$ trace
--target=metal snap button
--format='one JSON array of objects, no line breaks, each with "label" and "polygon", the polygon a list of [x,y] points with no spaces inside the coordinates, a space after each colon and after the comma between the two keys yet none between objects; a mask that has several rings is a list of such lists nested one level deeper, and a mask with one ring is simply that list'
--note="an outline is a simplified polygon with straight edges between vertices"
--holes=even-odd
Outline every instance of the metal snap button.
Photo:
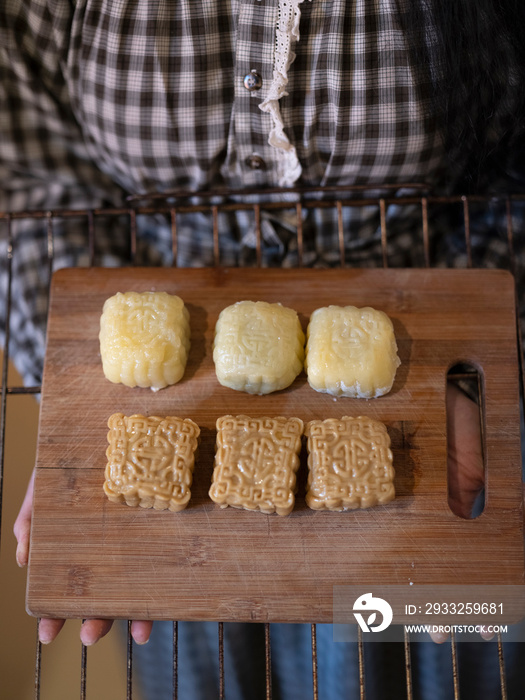
[{"label": "metal snap button", "polygon": [[244,86],[247,90],[252,91],[259,90],[262,86],[263,82],[261,76],[254,70],[253,70],[244,77]]},{"label": "metal snap button", "polygon": [[263,158],[256,154],[252,154],[246,158],[246,165],[253,170],[262,170],[266,168],[266,164]]}]

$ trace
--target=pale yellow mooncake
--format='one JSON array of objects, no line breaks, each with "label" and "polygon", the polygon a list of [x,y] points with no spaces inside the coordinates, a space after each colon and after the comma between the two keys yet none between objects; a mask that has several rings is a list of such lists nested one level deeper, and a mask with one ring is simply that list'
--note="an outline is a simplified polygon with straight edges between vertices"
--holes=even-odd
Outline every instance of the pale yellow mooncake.
[{"label": "pale yellow mooncake", "polygon": [[185,370],[190,343],[189,314],[181,298],[162,292],[120,292],[106,300],[100,320],[100,350],[104,374],[109,381],[132,387],[147,387],[157,390],[176,383],[182,378]]},{"label": "pale yellow mooncake", "polygon": [[311,509],[320,510],[341,511],[374,506],[387,503],[395,498],[393,458],[390,446],[390,439],[385,424],[363,416],[355,417],[344,417],[337,419],[317,420],[309,422],[306,427],[309,472],[307,483],[306,503]]},{"label": "pale yellow mooncake", "polygon": [[384,312],[369,307],[359,308],[352,306],[329,306],[313,311],[307,330],[307,338],[305,366],[310,386],[317,391],[333,395],[368,399],[382,396],[391,390],[400,361],[397,352],[397,345],[391,320]]},{"label": "pale yellow mooncake", "polygon": [[299,466],[299,455],[304,424],[299,418],[269,417],[256,418],[229,415],[217,419],[217,443],[212,483],[209,493],[211,499],[223,508],[231,507],[285,516],[292,511],[295,503],[296,473]]},{"label": "pale yellow mooncake", "polygon": [[139,415],[126,416],[117,412],[108,419],[108,447],[106,453],[108,461],[105,472],[104,492],[112,502],[161,510],[168,509],[175,512],[185,509],[190,499],[195,455],[200,429],[192,420],[169,416],[165,418]]},{"label": "pale yellow mooncake", "polygon": [[304,335],[297,313],[292,309],[285,307],[278,303],[241,301],[222,310],[216,323],[213,357],[218,380],[223,386],[253,394],[266,394],[287,388],[302,370],[304,361]]}]

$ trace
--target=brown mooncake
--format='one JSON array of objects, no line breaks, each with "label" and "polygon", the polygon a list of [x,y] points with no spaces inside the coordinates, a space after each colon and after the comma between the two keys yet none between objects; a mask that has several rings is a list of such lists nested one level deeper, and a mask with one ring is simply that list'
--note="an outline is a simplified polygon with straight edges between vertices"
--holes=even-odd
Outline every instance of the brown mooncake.
[{"label": "brown mooncake", "polygon": [[390,446],[390,439],[385,425],[376,420],[360,416],[355,418],[345,417],[339,419],[315,420],[308,423],[306,427],[309,472],[307,483],[306,503],[311,509],[339,511],[364,508],[387,503],[395,498],[393,458]]},{"label": "brown mooncake", "polygon": [[288,515],[293,509],[295,501],[296,473],[299,466],[299,455],[304,424],[299,418],[270,417],[254,418],[246,416],[223,416],[217,420],[217,444],[212,484],[209,493],[211,499],[224,508],[228,506],[271,514]]},{"label": "brown mooncake", "polygon": [[199,428],[192,420],[169,416],[164,418],[153,416],[133,415],[129,417],[117,412],[108,419],[108,447],[106,453],[108,461],[105,472],[104,492],[111,501],[144,508],[167,509],[175,512],[185,509],[190,499],[195,455],[200,432]]}]

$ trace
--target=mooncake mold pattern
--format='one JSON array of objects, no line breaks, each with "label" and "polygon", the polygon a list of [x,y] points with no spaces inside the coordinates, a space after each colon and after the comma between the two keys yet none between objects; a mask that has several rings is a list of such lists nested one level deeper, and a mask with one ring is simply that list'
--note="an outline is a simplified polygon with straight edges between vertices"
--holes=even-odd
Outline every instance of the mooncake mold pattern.
[{"label": "mooncake mold pattern", "polygon": [[393,458],[390,446],[390,440],[386,427],[382,422],[361,416],[356,418],[346,417],[339,419],[316,420],[309,422],[306,427],[309,472],[307,483],[306,503],[311,509],[338,511],[369,507],[387,503],[395,498]]},{"label": "mooncake mold pattern", "polygon": [[256,418],[229,415],[217,419],[217,445],[212,483],[209,493],[211,499],[224,508],[228,506],[271,514],[288,515],[293,509],[295,501],[296,473],[299,466],[299,455],[304,424],[299,418],[269,417]]},{"label": "mooncake mold pattern", "polygon": [[391,320],[384,312],[369,307],[359,308],[352,306],[329,306],[315,310],[311,316],[307,331],[306,359],[305,364],[309,385],[317,391],[333,395],[367,399],[382,396],[391,390],[400,361],[397,352],[397,345]]},{"label": "mooncake mold pattern", "polygon": [[213,356],[217,378],[221,385],[252,394],[266,394],[287,388],[302,370],[304,362],[304,345],[305,337],[296,311],[276,303],[241,301],[222,310],[216,324]]},{"label": "mooncake mold pattern", "polygon": [[177,383],[184,375],[190,343],[189,313],[180,297],[162,292],[120,292],[106,300],[101,317],[99,338],[103,371],[108,380],[131,387],[149,387],[155,390]]},{"label": "mooncake mold pattern", "polygon": [[185,509],[190,499],[195,455],[200,431],[198,426],[190,419],[136,415],[128,417],[118,412],[109,418],[108,447],[106,453],[108,461],[105,472],[104,492],[112,502],[161,510],[168,509],[175,512]]}]

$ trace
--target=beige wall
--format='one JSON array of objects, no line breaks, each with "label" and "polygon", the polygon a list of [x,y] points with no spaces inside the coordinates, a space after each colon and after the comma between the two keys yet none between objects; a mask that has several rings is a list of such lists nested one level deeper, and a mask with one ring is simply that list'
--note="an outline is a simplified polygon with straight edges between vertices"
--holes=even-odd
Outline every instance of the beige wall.
[{"label": "beige wall", "polygon": [[[22,500],[35,459],[38,417],[38,403],[34,396],[8,395],[7,410],[0,561],[0,700],[29,700],[35,698],[34,689],[36,637],[36,621],[26,614],[24,601],[26,572],[18,568],[15,561],[15,541],[12,531],[18,508]],[[41,700],[69,700],[80,697],[81,645],[79,639],[79,621],[69,621],[56,641],[42,650]],[[99,700],[113,700],[126,697],[126,657],[120,634],[116,630],[87,651],[87,697]],[[21,386],[21,381],[11,369],[8,386]],[[138,692],[134,691],[133,698],[139,700]]]}]

